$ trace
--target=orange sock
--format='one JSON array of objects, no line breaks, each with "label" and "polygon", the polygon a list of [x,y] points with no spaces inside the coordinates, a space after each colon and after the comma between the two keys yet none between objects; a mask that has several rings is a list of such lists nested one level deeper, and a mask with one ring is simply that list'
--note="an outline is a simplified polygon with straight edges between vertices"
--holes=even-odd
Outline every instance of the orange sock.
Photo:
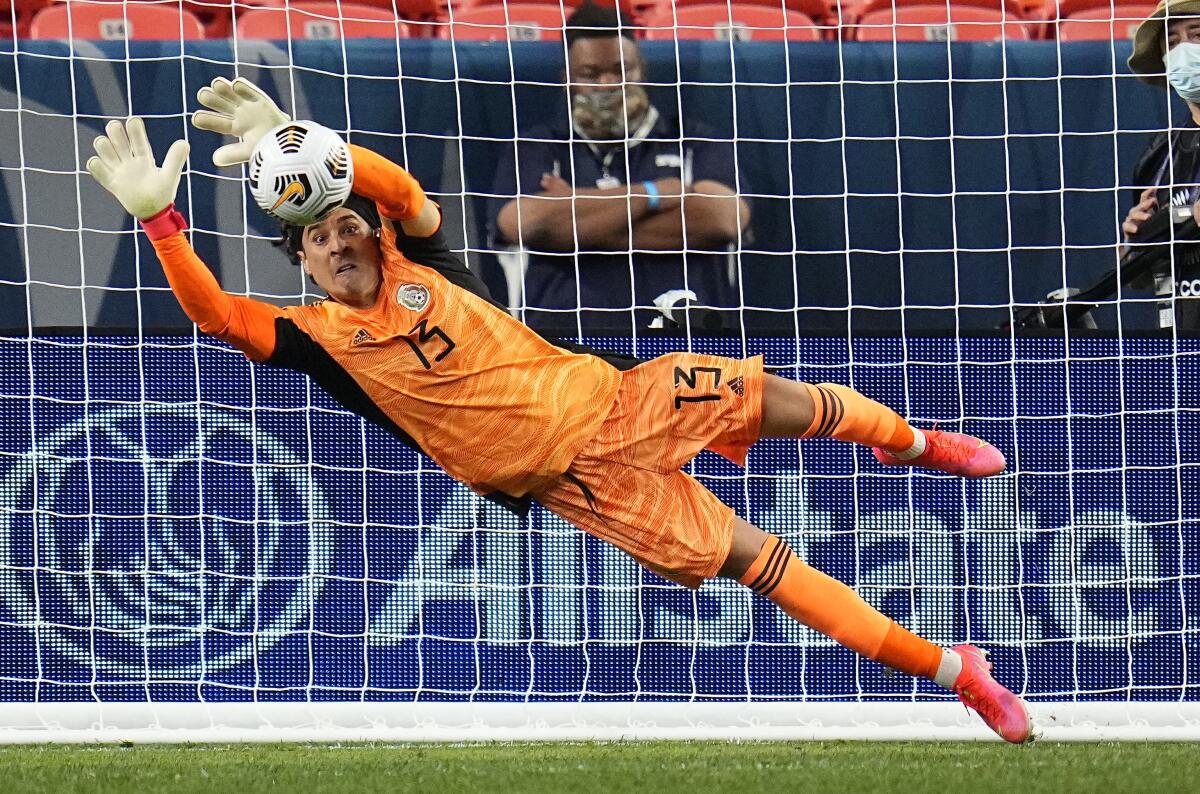
[{"label": "orange sock", "polygon": [[942,648],[910,632],[869,605],[847,585],[807,565],[780,539],[771,536],[764,544],[758,556],[738,581],[773,601],[790,616],[860,654],[905,673],[934,679],[943,656]]},{"label": "orange sock", "polygon": [[911,449],[915,440],[914,431],[902,417],[889,408],[845,386],[829,383],[815,385],[803,383],[814,403],[814,421],[801,438],[826,437],[884,449],[889,452],[901,452]]}]

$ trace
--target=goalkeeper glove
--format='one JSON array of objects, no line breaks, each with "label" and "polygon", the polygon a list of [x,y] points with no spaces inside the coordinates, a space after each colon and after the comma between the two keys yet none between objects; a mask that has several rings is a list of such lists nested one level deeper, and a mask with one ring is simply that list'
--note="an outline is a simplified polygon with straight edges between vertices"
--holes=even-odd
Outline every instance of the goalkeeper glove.
[{"label": "goalkeeper glove", "polygon": [[220,147],[213,153],[213,164],[219,167],[239,165],[248,161],[255,146],[262,136],[271,129],[290,120],[289,116],[277,107],[271,98],[251,82],[240,77],[232,81],[218,77],[207,87],[201,88],[197,95],[198,102],[211,110],[196,111],[191,121],[196,128],[238,137],[241,141]]},{"label": "goalkeeper glove", "polygon": [[161,168],[156,166],[143,121],[134,116],[124,124],[114,120],[106,124],[106,135],[97,137],[93,144],[97,155],[86,162],[85,168],[105,189],[112,193],[126,210],[140,220],[149,219],[172,205],[189,151],[189,145],[181,139],[170,146]]}]

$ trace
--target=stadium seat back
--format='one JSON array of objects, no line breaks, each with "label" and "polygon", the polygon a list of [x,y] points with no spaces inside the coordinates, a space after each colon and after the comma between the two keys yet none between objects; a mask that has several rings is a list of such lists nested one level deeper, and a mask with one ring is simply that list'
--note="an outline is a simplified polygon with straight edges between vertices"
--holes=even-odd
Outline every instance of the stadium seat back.
[{"label": "stadium seat back", "polygon": [[878,10],[864,14],[858,22],[853,35],[858,41],[992,41],[1002,39],[1029,39],[1029,31],[1023,23],[1008,21],[1000,10],[969,6],[926,5],[922,6],[900,6],[895,9]]},{"label": "stadium seat back", "polygon": [[39,10],[44,7],[51,4],[54,0],[0,0],[0,21],[6,21],[11,23],[13,15],[20,16],[24,15],[31,16]]},{"label": "stadium seat back", "polygon": [[711,4],[678,6],[673,9],[668,5],[658,7],[654,13],[643,20],[645,39],[710,39],[744,41],[815,41],[820,40],[822,32],[811,17],[801,12],[754,4]]},{"label": "stadium seat back", "polygon": [[[206,38],[224,38],[230,35],[232,13],[236,4],[238,12],[245,12],[249,7],[264,6],[284,6],[288,0],[177,0],[168,4],[179,5],[196,16],[204,27]],[[125,0],[92,0],[98,3],[111,3],[120,4]],[[22,2],[29,2],[32,0],[18,0]]]},{"label": "stadium seat back", "polygon": [[312,2],[293,2],[286,8],[265,7],[253,9],[236,15],[236,36],[242,39],[315,40],[332,40],[366,38],[394,39],[408,37],[408,27],[396,18],[393,12],[378,7],[352,3],[340,3],[328,0],[319,0]]},{"label": "stadium seat back", "polygon": [[428,18],[438,15],[446,4],[440,0],[356,0],[357,4],[368,5],[378,7],[393,13],[404,19],[421,19]]},{"label": "stadium seat back", "polygon": [[254,7],[265,6],[284,6],[287,0],[183,0],[184,7],[196,14],[204,26],[207,38],[226,38],[232,34],[232,16],[235,9],[240,14]]},{"label": "stadium seat back", "polygon": [[[1037,15],[1041,18],[1051,20],[1063,20],[1074,17],[1080,13],[1101,10],[1108,12],[1112,10],[1114,4],[1113,0],[1044,0],[1036,10]],[[1117,7],[1124,5],[1136,6],[1149,5],[1153,11],[1154,3],[1142,2],[1123,3],[1118,0]],[[1090,15],[1088,19],[1095,19]]]},{"label": "stadium seat back", "polygon": [[18,36],[27,35],[33,16],[42,8],[50,4],[53,0],[0,0],[0,36],[11,40],[14,30]]},{"label": "stadium seat back", "polygon": [[[850,3],[844,4],[843,15],[845,22],[859,20],[868,14],[915,6],[920,7],[937,6],[945,10],[947,3],[928,0],[863,0],[857,3]],[[1020,0],[951,0],[949,5],[954,8],[981,8],[1005,15],[1009,21],[1018,21],[1026,19],[1026,12]]]},{"label": "stadium seat back", "polygon": [[1114,7],[1099,7],[1076,12],[1059,24],[1058,38],[1063,41],[1100,40],[1115,40],[1132,39],[1137,28],[1156,8],[1152,5],[1118,5]]},{"label": "stadium seat back", "polygon": [[536,3],[510,3],[474,7],[461,12],[455,11],[452,22],[442,28],[442,36],[453,40],[512,41],[529,41],[561,39],[566,18],[571,12],[557,5]]},{"label": "stadium seat back", "polygon": [[30,28],[30,36],[35,39],[130,40],[191,40],[204,38],[203,26],[197,17],[176,3],[161,3],[129,1],[124,3],[110,2],[83,2],[76,0],[70,3],[55,4],[42,9],[33,19]]},{"label": "stadium seat back", "polygon": [[[836,19],[836,12],[831,14],[831,10],[836,8],[836,3],[828,0],[736,0],[735,6],[759,6],[776,10],[782,10],[797,11],[817,21],[822,21],[831,16]],[[713,5],[715,0],[653,0],[647,10],[648,14],[656,14],[673,5],[680,9],[696,5]],[[716,4],[725,5],[718,0]]]},{"label": "stadium seat back", "polygon": [[[439,4],[440,10],[437,16],[442,23],[449,22],[452,18],[457,21],[463,14],[477,9],[519,5],[524,6],[547,6],[556,10],[565,9],[567,17],[586,0],[517,0],[517,2],[507,2],[503,0],[431,0]],[[653,5],[662,0],[589,0],[595,4],[602,6],[617,6],[632,18],[636,20],[645,7]]]}]

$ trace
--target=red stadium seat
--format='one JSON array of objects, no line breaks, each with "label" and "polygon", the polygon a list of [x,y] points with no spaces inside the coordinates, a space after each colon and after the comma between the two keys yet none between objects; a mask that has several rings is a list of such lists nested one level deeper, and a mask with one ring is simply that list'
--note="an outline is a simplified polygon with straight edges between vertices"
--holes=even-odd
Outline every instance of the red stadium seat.
[{"label": "red stadium seat", "polygon": [[[229,35],[231,28],[230,22],[232,12],[235,6],[241,11],[257,6],[270,5],[285,5],[288,0],[154,0],[161,3],[180,6],[195,15],[204,27],[206,38],[223,38]],[[92,2],[120,4],[125,0],[88,0]],[[143,0],[133,0],[138,2]]]},{"label": "red stadium seat", "polygon": [[284,6],[288,0],[184,0],[184,7],[196,14],[205,26],[207,38],[226,38],[232,34],[232,19],[235,12],[239,14],[255,7],[270,6]]},{"label": "red stadium seat", "polygon": [[[429,34],[436,37],[481,40],[502,40],[507,37],[500,35],[504,24],[495,20],[495,9],[504,7],[547,6],[555,12],[566,10],[565,18],[586,0],[519,0],[513,3],[502,0],[436,0],[441,3],[442,11],[438,16],[436,23],[425,26],[436,29]],[[618,6],[636,22],[643,5],[658,0],[591,0],[594,4],[602,6]],[[463,21],[465,14],[470,24],[488,25],[496,29],[491,31],[479,30],[452,34],[446,29],[447,23]],[[480,9],[488,9],[488,16],[493,20],[478,23],[470,22],[470,16]],[[517,41],[533,34],[528,30],[517,30],[516,35],[509,37]],[[530,12],[522,12],[526,20],[537,22],[537,18],[530,16]],[[539,22],[532,27],[564,27],[560,24],[548,26]],[[552,38],[561,38],[561,34],[555,34]],[[539,36],[539,38],[551,38],[550,36]]]},{"label": "red stadium seat", "polygon": [[1118,5],[1114,7],[1094,8],[1074,13],[1059,23],[1058,38],[1063,41],[1098,40],[1115,40],[1132,39],[1137,28],[1156,8],[1152,5]]},{"label": "red stadium seat", "polygon": [[[233,30],[233,19],[257,8],[266,7],[282,8],[288,5],[288,0],[182,0],[183,7],[194,14],[201,20],[208,38],[224,38],[230,36]],[[437,12],[443,6],[438,0],[349,0],[355,5],[372,6],[386,10],[390,15],[397,14],[403,19],[424,18]],[[100,2],[122,2],[122,0],[96,0]]]},{"label": "red stadium seat", "polygon": [[293,2],[286,8],[268,7],[251,9],[236,15],[236,37],[242,39],[315,40],[331,40],[361,38],[395,39],[408,37],[407,25],[397,19],[394,13],[377,7],[351,3],[341,3],[330,0],[318,0],[314,2]]},{"label": "red stadium seat", "polygon": [[441,29],[441,37],[456,40],[482,40],[486,41],[517,40],[542,40],[561,39],[565,21],[570,11],[554,5],[522,2],[481,6],[461,11],[454,10],[452,22]]},{"label": "red stadium seat", "polygon": [[692,5],[675,7],[659,6],[657,11],[643,20],[645,39],[703,39],[773,41],[819,41],[823,32],[810,17],[802,12],[740,2],[732,5],[720,4]]},{"label": "red stadium seat", "polygon": [[[1096,20],[1122,20],[1134,14],[1140,15],[1139,22],[1145,19],[1154,8],[1152,0],[1043,0],[1036,8],[1031,9],[1027,15],[1028,19],[1042,21],[1038,38],[1054,39],[1060,33],[1060,23],[1064,24],[1071,19],[1080,19],[1089,24],[1073,27],[1068,33],[1073,39],[1111,40],[1113,35],[1111,26],[1101,25]],[[1132,37],[1132,30],[1129,36],[1123,36],[1121,24],[1116,25],[1118,39]],[[1114,3],[1121,12],[1113,16]]]},{"label": "red stadium seat", "polygon": [[[464,13],[478,9],[498,6],[527,5],[549,6],[554,9],[566,9],[568,15],[587,0],[519,0],[515,3],[504,0],[433,0],[440,4],[440,11],[436,18],[444,22],[450,21],[452,17],[456,20]],[[661,0],[589,0],[596,5],[605,6],[616,6],[635,19],[639,10],[646,5],[653,5]]]},{"label": "red stadium seat", "polygon": [[[849,22],[859,19],[866,14],[878,11],[890,11],[897,8],[916,6],[923,7],[937,7],[944,10],[947,6],[946,0],[863,0],[852,6],[848,4],[843,9],[843,22]],[[950,0],[949,5],[956,8],[965,7],[982,8],[1003,13],[1010,22],[1027,19],[1021,0]]]},{"label": "red stadium seat", "polygon": [[[501,2],[497,0],[435,0],[443,10],[442,18],[449,19],[449,10],[453,10],[455,17],[460,12],[485,6],[512,4]],[[554,7],[563,7],[572,10],[582,4],[586,0],[521,0],[521,4],[532,5],[548,5]],[[627,13],[631,13],[638,4],[638,0],[590,0],[596,5],[607,6],[617,5]]]},{"label": "red stadium seat", "polygon": [[27,35],[33,16],[42,8],[50,4],[53,0],[0,0],[0,23],[3,27],[3,37],[11,39],[14,30],[19,37]]},{"label": "red stadium seat", "polygon": [[[1033,12],[1034,16],[1041,19],[1054,20],[1072,18],[1082,12],[1100,9],[1106,12],[1111,11],[1114,5],[1113,0],[1043,0]],[[1119,8],[1125,5],[1134,6],[1148,6],[1153,10],[1154,2],[1144,2],[1123,3],[1118,1],[1114,4]]]},{"label": "red stadium seat", "polygon": [[[348,0],[353,4],[373,7],[382,10],[406,23],[408,37],[430,35],[435,26],[432,21],[440,18],[446,7],[446,0]],[[273,4],[284,5],[287,0],[271,0]],[[257,0],[250,0],[255,4]]]},{"label": "red stadium seat", "polygon": [[374,6],[391,11],[403,19],[423,19],[436,17],[444,10],[446,3],[442,0],[358,0],[361,4]]},{"label": "red stadium seat", "polygon": [[198,18],[175,2],[162,3],[130,1],[124,3],[102,2],[73,2],[53,5],[40,10],[33,19],[30,28],[30,36],[35,39],[156,40],[200,39],[204,37],[204,29]]},{"label": "red stadium seat", "polygon": [[[819,22],[832,17],[836,20],[836,2],[831,3],[827,0],[736,0],[735,6],[760,6],[778,11],[782,9],[799,12]],[[643,12],[643,20],[657,15],[673,6],[681,9],[689,6],[702,5],[726,5],[720,0],[653,0]]]},{"label": "red stadium seat", "polygon": [[902,6],[895,9],[871,11],[862,16],[853,32],[858,41],[992,41],[1002,39],[1026,39],[1030,38],[1028,28],[1020,22],[1005,21],[1011,19],[998,10],[969,6],[926,5],[922,6]]}]

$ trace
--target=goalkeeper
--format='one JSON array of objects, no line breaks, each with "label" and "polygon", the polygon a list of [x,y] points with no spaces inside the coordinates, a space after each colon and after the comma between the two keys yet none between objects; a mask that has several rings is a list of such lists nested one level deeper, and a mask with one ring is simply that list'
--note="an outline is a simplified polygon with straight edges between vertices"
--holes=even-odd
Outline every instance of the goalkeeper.
[{"label": "goalkeeper", "polygon": [[[185,311],[203,330],[237,347],[254,361],[306,372],[346,407],[424,451],[452,476],[480,493],[516,506],[533,498],[553,513],[627,552],[647,568],[691,588],[716,575],[733,578],[776,603],[787,614],[864,656],[953,690],[1004,739],[1019,743],[1032,739],[1032,725],[1023,702],[994,679],[983,651],[966,644],[947,650],[917,636],[871,607],[849,587],[807,565],[781,541],[744,521],[680,467],[706,447],[744,466],[748,448],[760,437],[829,437],[870,446],[885,465],[919,465],[965,476],[987,476],[1004,470],[1004,455],[986,442],[961,434],[916,430],[891,410],[840,384],[810,385],[765,374],[761,357],[739,360],[689,353],[671,354],[622,370],[600,357],[550,343],[473,290],[469,270],[447,266],[452,257],[440,233],[440,211],[406,170],[365,149],[351,145],[354,175],[352,200],[319,222],[287,232],[297,260],[329,297],[314,304],[282,308],[224,292],[183,235],[187,225],[173,203],[189,146],[177,140],[157,168],[141,119],[109,123],[86,169],[140,220]],[[196,126],[241,138],[213,154],[218,167],[244,163],[260,136],[288,118],[250,82],[218,80],[200,91]]]}]

